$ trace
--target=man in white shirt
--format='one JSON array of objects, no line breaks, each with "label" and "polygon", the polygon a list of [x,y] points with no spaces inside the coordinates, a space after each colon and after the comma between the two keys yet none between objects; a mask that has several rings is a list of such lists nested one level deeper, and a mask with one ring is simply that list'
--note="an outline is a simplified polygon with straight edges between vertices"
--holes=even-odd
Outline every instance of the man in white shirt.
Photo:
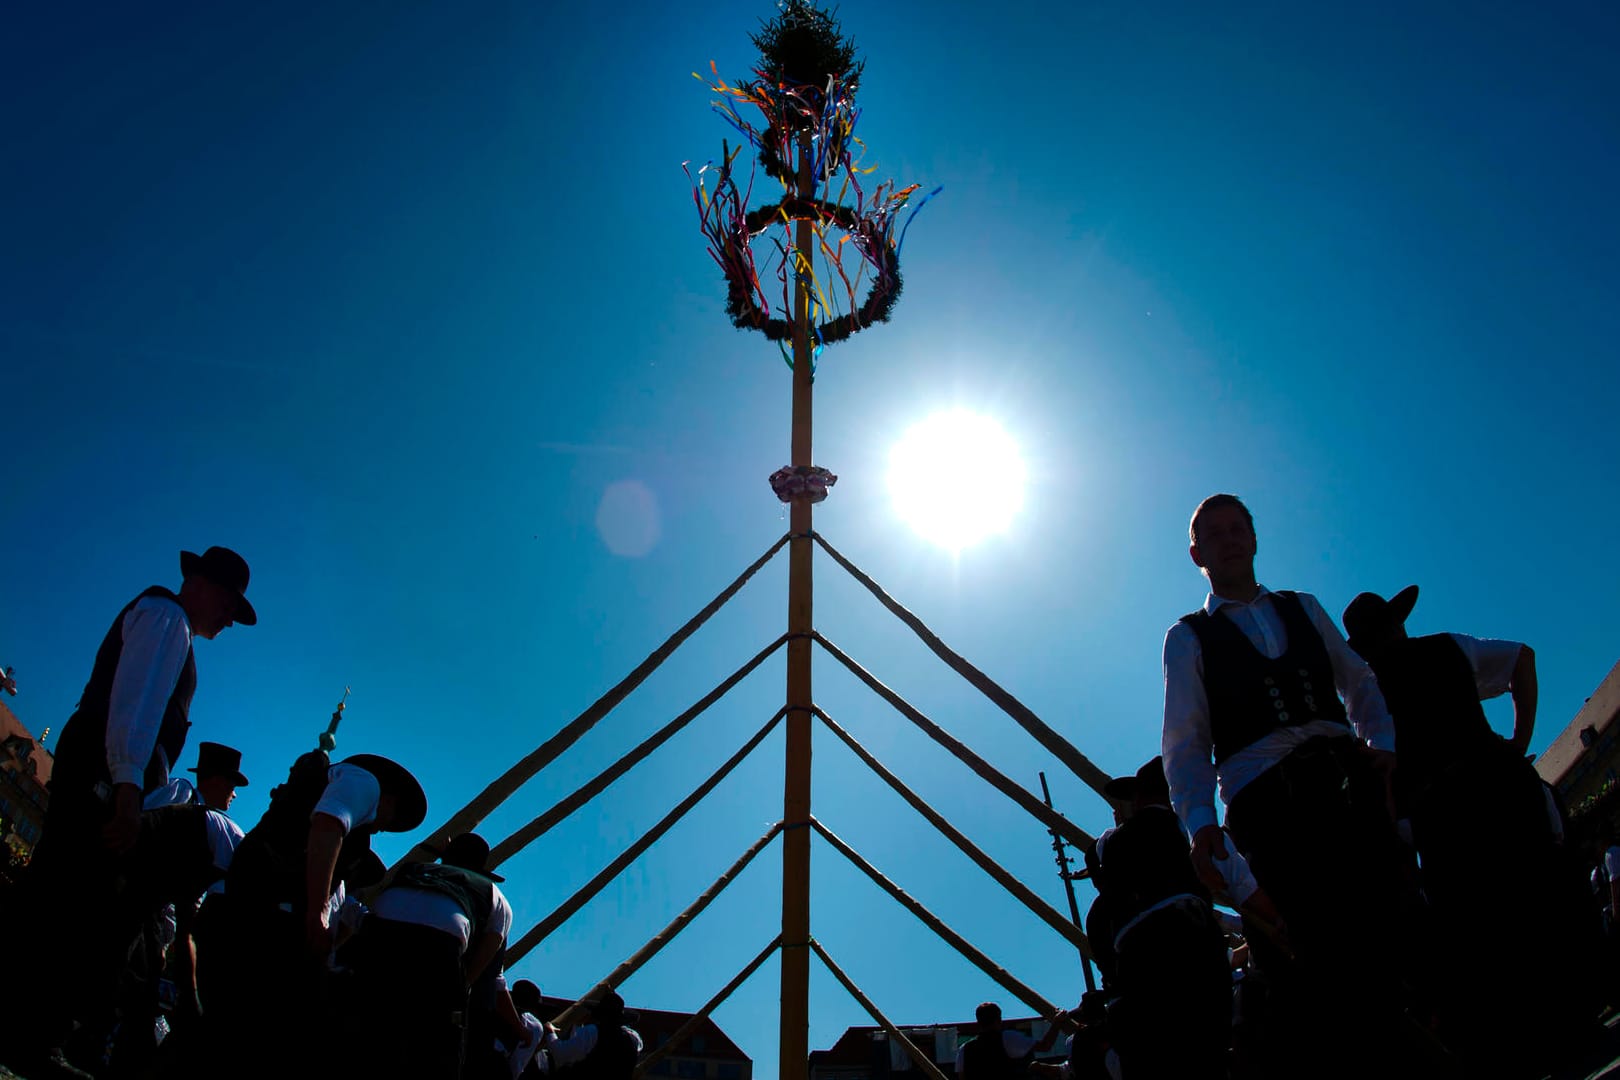
[{"label": "man in white shirt", "polygon": [[320,1013],[335,940],[336,897],[345,879],[370,863],[369,837],[378,831],[412,831],[425,819],[426,795],[410,771],[380,755],[358,754],[333,765],[322,750],[300,756],[285,783],[272,791],[270,808],[236,849],[206,946],[198,953],[202,1005],[218,1045],[255,1047],[254,1057],[235,1068],[238,1076],[281,1076],[288,1069],[324,1068],[330,1061],[330,1033]]},{"label": "man in white shirt", "polygon": [[595,1001],[586,1001],[590,1008],[588,1022],[573,1029],[567,1038],[552,1042],[540,1057],[544,1069],[552,1078],[576,1076],[593,1080],[631,1080],[635,1065],[644,1047],[639,1033],[629,1026],[622,996],[612,990],[606,990]]},{"label": "man in white shirt", "polygon": [[[1190,557],[1209,579],[1205,605],[1171,625],[1164,642],[1165,697],[1162,750],[1174,808],[1190,834],[1194,866],[1208,885],[1219,892],[1228,884],[1220,871],[1230,836],[1281,913],[1298,956],[1296,990],[1286,996],[1298,1008],[1291,1027],[1301,1046],[1311,1045],[1316,1069],[1364,1075],[1371,1056],[1386,1050],[1399,1021],[1399,1004],[1391,990],[1400,964],[1367,959],[1402,955],[1408,899],[1403,884],[1403,857],[1389,805],[1395,731],[1372,670],[1347,645],[1314,596],[1265,589],[1255,578],[1256,537],[1250,512],[1236,496],[1220,493],[1201,502],[1190,523]],[[1216,791],[1226,806],[1226,832],[1216,816]]]},{"label": "man in white shirt", "polygon": [[178,593],[158,585],[146,589],[119,612],[104,638],[77,708],[58,738],[44,833],[34,851],[18,921],[32,927],[12,961],[38,973],[34,991],[0,1020],[0,1058],[31,1072],[63,1071],[59,1049],[74,1021],[109,1013],[120,971],[106,959],[116,954],[115,921],[105,917],[121,862],[133,851],[139,836],[143,796],[165,786],[185,742],[196,673],[191,647],[195,637],[210,639],[233,624],[254,625],[257,616],[244,594],[250,577],[247,563],[229,548],[211,547],[204,554],[180,553],[183,582]]},{"label": "man in white shirt", "polygon": [[[513,922],[512,909],[497,883],[505,879],[487,868],[490,847],[474,832],[452,838],[436,864],[409,863],[378,896],[356,943],[358,985],[354,996],[360,1037],[364,1038],[365,1069],[378,1075],[455,1079],[460,1070],[471,988],[482,979],[493,978]],[[504,1012],[517,1019],[508,997]],[[481,1032],[492,1042],[489,1028]]]},{"label": "man in white shirt", "polygon": [[1055,1017],[1045,1036],[1038,1040],[1013,1029],[1005,1027],[1000,1006],[993,1002],[983,1002],[976,1009],[976,1036],[958,1049],[955,1062],[957,1080],[1010,1080],[1024,1075],[1035,1054],[1045,1051],[1053,1044],[1067,1015],[1060,1011]]}]

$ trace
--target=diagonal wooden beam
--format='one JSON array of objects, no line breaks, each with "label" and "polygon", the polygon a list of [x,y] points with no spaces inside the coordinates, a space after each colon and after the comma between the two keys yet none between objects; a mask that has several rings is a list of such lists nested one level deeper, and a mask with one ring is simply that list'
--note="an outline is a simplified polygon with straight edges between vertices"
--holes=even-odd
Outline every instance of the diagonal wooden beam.
[{"label": "diagonal wooden beam", "polygon": [[508,797],[592,728],[634,690],[682,644],[745,585],[787,542],[789,537],[784,535],[691,619],[677,630],[622,680],[540,746],[517,762],[445,822],[412,848],[400,862],[429,861],[436,858],[450,838],[474,829]]},{"label": "diagonal wooden beam", "polygon": [[627,848],[549,915],[507,949],[507,964],[514,964],[580,909],[626,867],[643,853],[728,775],[770,732],[786,713],[781,709],[735,753],[663,818]]},{"label": "diagonal wooden beam", "polygon": [[1079,949],[1084,957],[1092,957],[1088,940],[1083,931],[1048,904],[959,831],[872,755],[844,729],[818,707],[814,711],[816,716],[883,780],[942,834],[1031,911]]},{"label": "diagonal wooden beam", "polygon": [[989,958],[873,866],[818,820],[812,817],[812,827],[845,857],[965,958],[1043,1017],[1053,1017],[1058,1010],[1042,996]]},{"label": "diagonal wooden beam", "polygon": [[664,1044],[643,1057],[637,1063],[632,1077],[638,1080],[654,1065],[675,1051],[678,1046],[695,1032],[701,1023],[758,969],[769,956],[779,948],[782,939],[779,933],[759,954],[734,976],[732,980],[676,1030]]},{"label": "diagonal wooden beam", "polygon": [[819,633],[815,632],[814,638],[829,654],[892,706],[981,777],[1005,794],[1043,824],[1083,849],[1092,843],[1093,838],[1078,826],[1047,806],[1026,789],[1003,774],[958,740],[953,737]]},{"label": "diagonal wooden beam", "polygon": [[702,698],[597,776],[499,843],[491,851],[488,865],[492,870],[561,822],[650,754],[728,692],[785,643],[788,637],[785,633],[745,663]]},{"label": "diagonal wooden beam", "polygon": [[889,1036],[899,1044],[907,1055],[930,1080],[946,1080],[945,1076],[935,1063],[926,1055],[897,1027],[887,1018],[869,998],[832,959],[818,941],[812,938],[810,942],[811,948],[835,977]]},{"label": "diagonal wooden beam", "polygon": [[883,588],[816,533],[814,539],[828,555],[870,592],[886,608],[917,635],[928,648],[1022,727],[1080,779],[1111,804],[1103,789],[1111,777],[1020,701],[964,657],[947,646],[923,621],[888,594]]}]

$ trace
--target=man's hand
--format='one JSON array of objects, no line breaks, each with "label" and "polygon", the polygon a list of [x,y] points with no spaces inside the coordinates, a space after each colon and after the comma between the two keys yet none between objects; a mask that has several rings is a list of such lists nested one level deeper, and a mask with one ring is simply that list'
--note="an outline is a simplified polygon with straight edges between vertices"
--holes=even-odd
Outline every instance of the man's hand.
[{"label": "man's hand", "polygon": [[1227,884],[1212,860],[1228,858],[1229,853],[1222,828],[1218,825],[1208,825],[1199,829],[1192,839],[1191,856],[1194,867],[1201,881],[1213,892],[1224,892]]},{"label": "man's hand", "polygon": [[308,913],[305,919],[305,945],[310,956],[325,963],[332,948],[332,933],[325,920],[325,907]]},{"label": "man's hand", "polygon": [[137,785],[124,783],[114,786],[113,804],[114,810],[113,816],[103,827],[101,835],[105,847],[115,855],[122,856],[133,850],[139,835],[141,804],[141,791]]}]

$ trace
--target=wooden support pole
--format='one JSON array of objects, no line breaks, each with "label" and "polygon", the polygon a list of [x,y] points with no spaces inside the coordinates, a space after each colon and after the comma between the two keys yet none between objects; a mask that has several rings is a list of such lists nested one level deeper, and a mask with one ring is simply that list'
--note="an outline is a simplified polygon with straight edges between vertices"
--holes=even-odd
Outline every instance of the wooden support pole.
[{"label": "wooden support pole", "polygon": [[1092,844],[1092,837],[1077,825],[1048,807],[1031,793],[996,769],[978,755],[945,731],[820,634],[816,633],[814,639],[853,674],[897,710],[981,777],[1005,794],[1039,821],[1058,832],[1066,839],[1083,848]]},{"label": "wooden support pole", "polygon": [[1083,957],[1090,957],[1090,946],[1082,930],[1041,899],[1036,894],[979,848],[883,765],[844,729],[818,707],[815,713],[857,756],[943,835],[1038,917],[1079,949]]},{"label": "wooden support pole", "polygon": [[633,843],[566,901],[509,947],[506,953],[507,966],[513,965],[581,908],[626,867],[655,842],[716,786],[765,738],[781,719],[786,710],[780,710],[745,744],[662,819]]},{"label": "wooden support pole", "polygon": [[450,838],[473,829],[510,795],[586,733],[635,689],[682,644],[745,585],[787,542],[788,536],[783,536],[708,604],[667,639],[622,680],[540,746],[511,767],[442,825],[417,844],[390,870],[391,874],[402,862],[429,861],[436,858]]},{"label": "wooden support pole", "polygon": [[1103,789],[1111,777],[1042,720],[1035,713],[964,657],[950,648],[915,615],[888,594],[884,589],[817,534],[814,539],[832,558],[862,585],[885,607],[911,629],[928,648],[1022,727],[1099,795],[1107,799]]},{"label": "wooden support pole", "polygon": [[814,828],[835,848],[878,885],[963,956],[1007,990],[1043,1017],[1051,1018],[1058,1009],[1039,994],[994,962],[873,866],[819,821],[812,819]]},{"label": "wooden support pole", "polygon": [[492,849],[487,866],[493,869],[561,822],[655,750],[745,678],[786,641],[786,635],[782,635],[740,667],[701,699],[590,781],[499,843]]},{"label": "wooden support pole", "polygon": [[556,1018],[554,1022],[559,1029],[566,1031],[583,1005],[600,1000],[605,993],[621,985],[650,960],[701,913],[747,866],[753,859],[781,830],[781,822],[773,824],[725,871],[683,911],[663,929],[582,997]]},{"label": "wooden support pole", "polygon": [[[810,840],[812,724],[812,655],[809,635],[813,630],[812,503],[801,496],[790,501],[790,524],[787,669],[786,676],[786,740],[784,773],[781,994],[779,1080],[807,1080],[809,1045]],[[806,217],[796,223],[793,257],[794,303],[790,460],[793,467],[813,466],[812,352],[809,260],[814,258],[812,224]],[[797,195],[805,200],[815,197],[814,148],[808,131],[798,137]]]},{"label": "wooden support pole", "polygon": [[779,934],[724,987],[675,1031],[665,1043],[644,1056],[637,1062],[633,1076],[638,1080],[657,1063],[670,1054],[697,1030],[698,1026],[759,968],[768,957],[779,948],[781,939]]},{"label": "wooden support pole", "polygon": [[875,1004],[832,959],[818,941],[812,939],[811,948],[835,977],[888,1035],[899,1044],[907,1055],[930,1080],[947,1080],[938,1066],[882,1013]]}]

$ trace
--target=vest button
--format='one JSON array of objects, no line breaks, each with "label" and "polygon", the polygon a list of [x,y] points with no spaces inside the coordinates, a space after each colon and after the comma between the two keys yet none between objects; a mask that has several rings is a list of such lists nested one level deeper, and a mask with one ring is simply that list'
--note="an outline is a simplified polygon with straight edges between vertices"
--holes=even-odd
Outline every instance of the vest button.
[{"label": "vest button", "polygon": [[1269,686],[1275,685],[1275,679],[1269,676],[1264,678],[1264,685]]},{"label": "vest button", "polygon": [[1314,699],[1309,693],[1304,696],[1304,701],[1307,707],[1311,708],[1313,711],[1315,710]]},{"label": "vest button", "polygon": [[1269,690],[1270,695],[1274,698],[1280,697],[1281,692],[1279,688],[1274,687]]},{"label": "vest button", "polygon": [[1285,708],[1285,704],[1280,700],[1275,700],[1273,703],[1275,708],[1278,710],[1282,710]]},{"label": "vest button", "polygon": [[1307,680],[1303,684],[1303,689],[1307,692],[1312,691],[1313,687],[1311,682]]},{"label": "vest button", "polygon": [[1299,669],[1298,674],[1302,677],[1309,677],[1310,673],[1307,669]]},{"label": "vest button", "polygon": [[1278,720],[1281,722],[1287,722],[1289,718],[1289,715],[1287,711],[1281,711],[1278,716]]}]

